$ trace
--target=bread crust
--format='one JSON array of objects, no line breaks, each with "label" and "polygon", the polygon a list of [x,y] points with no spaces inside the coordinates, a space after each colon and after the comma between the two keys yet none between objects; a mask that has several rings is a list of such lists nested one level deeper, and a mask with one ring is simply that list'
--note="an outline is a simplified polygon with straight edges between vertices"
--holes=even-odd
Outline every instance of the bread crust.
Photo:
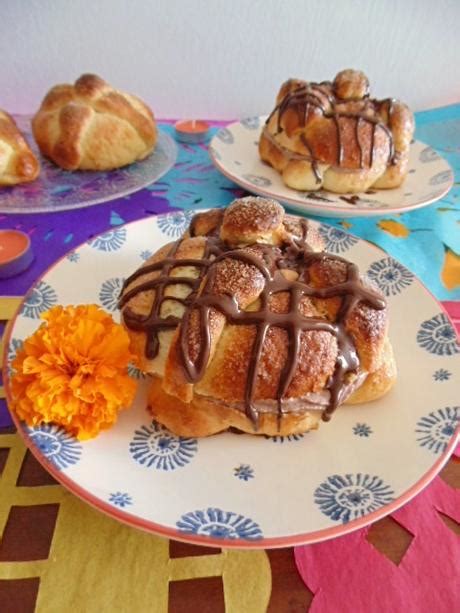
[{"label": "bread crust", "polygon": [[[366,402],[382,396],[393,384],[397,375],[388,335],[388,312],[385,306],[374,306],[368,302],[376,293],[369,282],[356,276],[352,290],[349,263],[335,256],[321,254],[323,246],[316,224],[289,217],[277,202],[250,197],[234,201],[224,213],[215,210],[202,214],[192,222],[192,227],[178,243],[164,246],[127,280],[121,296],[122,317],[140,368],[151,376],[149,407],[155,418],[176,433],[185,436],[205,436],[230,428],[262,434],[294,434],[316,428],[332,398],[331,383],[337,373],[337,365],[344,353],[344,343],[350,342],[359,359],[359,367],[345,374],[340,392],[339,405],[351,397],[354,402]],[[300,294],[296,308],[303,321],[325,322],[323,327],[299,329],[295,362],[280,400],[280,388],[286,380],[294,329],[284,323],[294,316],[289,287],[301,278],[308,281],[307,293]],[[257,324],[243,319],[264,312],[263,301],[273,323],[269,324],[257,352],[256,370],[250,387],[251,407],[258,415],[256,425],[248,410],[248,384],[260,331]],[[159,305],[155,315],[157,354],[149,356],[147,348],[152,340],[144,324]],[[209,245],[219,244],[216,261],[203,268],[198,263],[209,258]],[[281,289],[267,295],[268,274],[279,280]],[[358,292],[342,317],[345,297],[349,291]],[[330,326],[342,319],[343,333],[331,332]],[[202,373],[193,378],[187,368],[198,368],[203,359]],[[209,304],[204,329],[200,304]],[[184,358],[193,366],[184,368]],[[270,268],[276,260],[281,268]],[[162,329],[164,321],[171,322]]]},{"label": "bread crust", "polygon": [[373,187],[386,189],[400,186],[407,174],[410,145],[414,130],[413,114],[404,103],[392,99],[378,100],[369,98],[369,83],[364,73],[354,70],[346,70],[339,73],[332,82],[312,83],[296,79],[290,79],[282,85],[276,100],[276,105],[261,134],[259,142],[259,156],[279,172],[287,186],[297,190],[312,191],[323,189],[339,193],[361,192]]},{"label": "bread crust", "polygon": [[0,109],[0,186],[14,185],[33,181],[38,177],[40,170],[40,163],[30,148],[11,115]]},{"label": "bread crust", "polygon": [[115,89],[98,76],[85,73],[73,85],[65,84],[54,86],[47,94],[32,121],[33,134],[42,153],[59,166],[67,170],[108,170],[121,167],[148,156],[154,148],[157,140],[157,126],[152,112],[139,98]]}]

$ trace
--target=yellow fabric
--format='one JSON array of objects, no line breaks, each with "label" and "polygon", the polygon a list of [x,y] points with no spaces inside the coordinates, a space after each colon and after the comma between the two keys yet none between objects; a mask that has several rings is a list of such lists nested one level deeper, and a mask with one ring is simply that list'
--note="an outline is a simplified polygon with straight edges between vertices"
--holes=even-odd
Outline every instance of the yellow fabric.
[{"label": "yellow fabric", "polygon": [[377,224],[380,229],[396,237],[403,238],[407,237],[411,231],[401,222],[391,220],[383,219]]},{"label": "yellow fabric", "polygon": [[455,254],[454,252],[447,248],[446,250],[443,268],[441,274],[441,278],[444,285],[448,290],[452,290],[460,286],[460,255]]}]

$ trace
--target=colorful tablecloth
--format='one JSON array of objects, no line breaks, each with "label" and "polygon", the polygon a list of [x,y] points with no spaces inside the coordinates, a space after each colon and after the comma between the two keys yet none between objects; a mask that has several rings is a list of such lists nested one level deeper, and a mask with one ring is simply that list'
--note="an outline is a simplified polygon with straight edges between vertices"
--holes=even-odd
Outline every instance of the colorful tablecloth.
[{"label": "colorful tablecloth", "polygon": [[[195,146],[180,144],[178,160],[173,169],[157,183],[130,196],[85,209],[63,212],[58,214],[0,215],[0,228],[20,228],[31,236],[36,259],[31,268],[16,279],[0,281],[0,295],[23,294],[40,274],[60,256],[91,237],[112,227],[150,215],[177,209],[193,210],[201,207],[224,206],[245,192],[220,174],[211,164],[206,145]],[[431,145],[447,158],[457,175],[455,186],[445,198],[429,206],[409,213],[368,218],[340,219],[318,218],[340,230],[345,229],[380,246],[418,275],[439,300],[460,300],[460,183],[457,178],[460,171],[460,104],[417,114],[416,138]],[[172,134],[174,130],[171,125],[162,125],[162,129]],[[177,223],[181,224],[181,217],[177,217]]]},{"label": "colorful tablecloth", "polygon": [[[222,581],[226,611],[264,611],[292,611],[303,610],[311,600],[312,610],[324,612],[372,610],[450,612],[460,600],[459,586],[460,550],[454,524],[460,521],[458,485],[460,464],[450,464],[448,484],[438,478],[426,491],[391,517],[382,534],[393,534],[380,539],[378,524],[332,542],[296,549],[296,563],[307,587],[302,593],[294,570],[292,549],[277,553],[225,552],[213,556],[207,549],[180,546],[120,525],[81,503],[43,473],[15,434],[4,432],[11,423],[4,400],[0,402],[0,416],[0,516],[0,610],[15,613],[33,611],[36,602],[37,611],[167,611],[168,598],[173,611],[222,610]],[[0,319],[10,319],[18,301],[4,297],[24,295],[36,279],[59,257],[94,235],[146,216],[170,211],[170,225],[183,230],[190,216],[182,211],[227,204],[245,192],[217,172],[211,164],[205,145],[195,146],[180,144],[177,164],[161,181],[135,194],[90,208],[53,214],[0,215],[0,228],[18,228],[30,234],[35,255],[34,265],[17,277],[0,281]],[[380,246],[414,272],[444,304],[455,323],[460,324],[460,105],[417,114],[417,138],[431,145],[448,159],[456,174],[456,183],[445,199],[410,213],[369,218],[337,219],[319,219],[335,227],[335,240],[340,240],[345,229]],[[201,577],[214,577],[221,583],[211,592],[196,587],[188,592],[189,578],[199,582]],[[405,541],[404,551],[383,555],[386,540]],[[35,544],[25,552],[20,549],[18,537]],[[220,605],[208,595],[219,591]],[[164,124],[161,129],[173,133],[172,125]],[[394,535],[395,529],[407,532],[405,537]],[[30,595],[28,602],[21,598],[21,590]],[[171,591],[171,583],[182,588]],[[203,593],[211,607],[206,609]]]}]

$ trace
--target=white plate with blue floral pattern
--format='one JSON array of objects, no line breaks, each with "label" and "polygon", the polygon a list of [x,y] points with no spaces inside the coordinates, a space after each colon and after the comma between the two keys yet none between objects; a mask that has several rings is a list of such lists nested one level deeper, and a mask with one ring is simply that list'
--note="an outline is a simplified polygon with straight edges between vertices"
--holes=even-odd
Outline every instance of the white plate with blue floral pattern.
[{"label": "white plate with blue floral pattern", "polygon": [[[30,428],[17,424],[28,446],[53,476],[76,495],[121,521],[175,539],[220,547],[265,548],[315,542],[341,535],[379,519],[407,502],[433,479],[453,450],[460,410],[457,405],[460,376],[460,350],[453,328],[436,300],[409,271],[383,251],[351,235],[336,242],[329,226],[320,226],[329,250],[351,259],[378,284],[388,298],[391,316],[391,336],[399,371],[397,386],[384,398],[368,405],[340,407],[329,423],[323,423],[318,431],[304,435],[271,438],[226,433],[203,439],[176,437],[151,419],[145,407],[146,380],[132,367],[132,376],[139,379],[139,390],[132,408],[121,412],[117,424],[91,441],[80,442],[52,424]],[[40,325],[39,314],[56,304],[99,303],[117,319],[117,297],[124,279],[160,246],[178,237],[187,227],[193,213],[188,210],[137,221],[94,238],[55,264],[27,294],[5,342],[5,364],[10,363],[18,345]],[[7,397],[10,393],[7,367],[4,374]]]},{"label": "white plate with blue floral pattern", "polygon": [[0,213],[28,213],[60,211],[87,207],[129,195],[159,180],[175,163],[177,156],[177,147],[173,139],[163,131],[159,130],[157,143],[153,152],[145,159],[122,168],[109,171],[83,171],[71,172],[62,169],[41,155],[31,133],[30,116],[18,114],[15,118],[19,128],[26,138],[30,146],[40,161],[41,169],[39,177],[33,182],[0,189]]},{"label": "white plate with blue floral pattern", "polygon": [[261,161],[258,151],[259,136],[266,117],[253,117],[232,124],[219,130],[210,143],[209,150],[213,163],[225,176],[250,192],[282,201],[291,208],[300,212],[329,217],[339,217],[372,216],[391,213],[402,213],[425,206],[443,197],[453,185],[453,173],[447,161],[430,147],[418,141],[413,142],[411,148],[408,174],[401,188],[386,190],[370,190],[366,193],[357,195],[357,200],[350,201],[350,194],[336,194],[324,191],[312,192],[303,192],[292,189],[285,185],[280,174],[267,164]]}]

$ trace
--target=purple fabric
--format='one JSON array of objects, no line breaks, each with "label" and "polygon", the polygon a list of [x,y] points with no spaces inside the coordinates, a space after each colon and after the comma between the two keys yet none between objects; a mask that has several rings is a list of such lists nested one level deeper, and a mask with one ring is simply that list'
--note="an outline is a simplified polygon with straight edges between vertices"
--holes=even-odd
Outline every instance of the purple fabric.
[{"label": "purple fabric", "polygon": [[86,208],[55,213],[39,213],[24,215],[13,214],[9,215],[0,215],[0,228],[16,228],[29,234],[35,257],[31,267],[16,277],[0,280],[0,296],[15,295],[24,295],[33,283],[59,258],[91,237],[115,226],[154,214],[162,213],[172,210],[167,200],[144,190],[127,197]]},{"label": "purple fabric", "polygon": [[[209,159],[206,146],[178,144],[178,158],[174,168],[156,183],[128,196],[85,208],[60,212],[23,214],[0,214],[0,229],[15,228],[27,233],[30,237],[35,258],[31,266],[19,275],[6,279],[0,279],[0,296],[23,296],[45,271],[67,253],[94,236],[117,226],[153,215],[172,211],[178,208],[198,208],[202,206],[223,206],[243,192],[214,169]],[[13,425],[7,409],[6,402],[2,399],[0,403],[0,428]],[[162,123],[162,129],[172,135],[175,131],[168,120]],[[217,126],[229,122],[211,122]],[[170,206],[172,201],[177,207]]]}]

